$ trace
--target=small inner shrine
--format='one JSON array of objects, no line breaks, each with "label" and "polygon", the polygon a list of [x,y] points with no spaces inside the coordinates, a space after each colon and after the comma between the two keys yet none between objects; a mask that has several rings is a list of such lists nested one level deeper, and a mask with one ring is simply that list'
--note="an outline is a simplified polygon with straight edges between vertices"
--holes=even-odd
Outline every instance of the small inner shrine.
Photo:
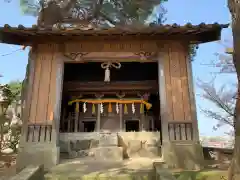
[{"label": "small inner shrine", "polygon": [[139,62],[123,62],[116,64],[120,67],[116,69],[112,63],[109,71],[110,81],[106,81],[106,70],[101,66],[105,63],[97,62],[89,62],[87,63],[66,63],[65,65],[64,73],[62,105],[62,111],[60,127],[60,132],[95,132],[104,131],[116,132],[123,131],[127,132],[154,131],[161,131],[159,115],[160,104],[158,90],[158,71],[156,62],[143,63]]}]

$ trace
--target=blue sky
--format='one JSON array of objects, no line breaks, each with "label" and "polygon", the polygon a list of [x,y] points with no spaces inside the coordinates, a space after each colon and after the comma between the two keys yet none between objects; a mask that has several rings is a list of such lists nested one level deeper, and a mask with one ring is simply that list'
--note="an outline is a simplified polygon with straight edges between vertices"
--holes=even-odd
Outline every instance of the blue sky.
[{"label": "blue sky", "polygon": [[[221,23],[229,23],[231,18],[227,6],[227,0],[184,0],[178,1],[174,0],[170,0],[166,3],[164,5],[168,12],[166,16],[168,24],[176,23],[179,24],[183,24],[190,22],[193,24],[198,24],[203,22],[208,23],[212,23],[216,22]],[[28,51],[19,51],[7,56],[2,56],[20,48],[19,46],[0,44],[0,74],[4,74],[4,77],[0,79],[0,83],[6,83],[12,80],[20,79],[21,80],[24,78],[28,56]],[[215,52],[224,52],[224,46],[217,42],[201,44],[194,62],[192,64],[195,85],[198,78],[204,81],[209,81],[212,77],[211,73],[214,69],[202,64],[208,64],[212,60],[216,59]],[[36,24],[36,18],[22,15],[19,7],[18,0],[12,0],[11,4],[4,3],[4,0],[0,1],[0,25],[9,24],[12,26],[16,26],[21,23],[25,26],[31,26],[32,24]],[[222,135],[229,127],[224,127],[217,131],[213,131],[212,128],[216,122],[211,119],[207,118],[199,111],[199,107],[206,108],[214,108],[205,100],[201,99],[199,95],[200,91],[198,87],[195,86],[197,106],[198,108],[198,118],[200,133],[206,135]],[[235,82],[236,80],[235,76],[231,75],[221,75],[216,80],[216,87],[220,87],[222,85],[231,82]],[[231,29],[227,29],[222,32],[222,39],[231,40]],[[182,3],[175,3],[180,2]]]}]

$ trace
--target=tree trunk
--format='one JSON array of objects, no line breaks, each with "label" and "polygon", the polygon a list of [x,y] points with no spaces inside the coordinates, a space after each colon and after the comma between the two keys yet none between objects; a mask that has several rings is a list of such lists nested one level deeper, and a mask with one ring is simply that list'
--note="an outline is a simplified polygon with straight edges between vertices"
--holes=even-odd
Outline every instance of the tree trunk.
[{"label": "tree trunk", "polygon": [[0,124],[0,157],[1,159],[3,147],[4,139],[4,131],[3,124]]},{"label": "tree trunk", "polygon": [[233,50],[234,48],[233,57],[233,62],[236,70],[238,83],[238,91],[235,110],[235,121],[234,125],[235,135],[235,142],[233,156],[231,164],[228,175],[228,180],[237,179],[239,175],[240,171],[240,98],[240,48],[240,5],[239,0],[228,0],[228,6],[232,16],[232,22],[233,42]]},{"label": "tree trunk", "polygon": [[[239,178],[240,168],[240,102],[239,98],[238,98],[237,99],[235,110],[236,118],[234,119],[235,141],[233,154],[232,161],[228,170],[228,180],[232,180],[236,179],[237,180]],[[238,80],[238,97],[239,97],[240,93],[240,84]]]}]

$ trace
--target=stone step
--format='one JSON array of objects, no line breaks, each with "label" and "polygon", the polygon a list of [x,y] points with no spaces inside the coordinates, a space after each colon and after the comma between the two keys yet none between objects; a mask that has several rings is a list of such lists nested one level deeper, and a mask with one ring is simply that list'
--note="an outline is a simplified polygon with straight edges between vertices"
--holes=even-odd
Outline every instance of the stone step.
[{"label": "stone step", "polygon": [[118,146],[118,138],[117,133],[109,132],[100,132],[99,135],[99,147],[112,146]]},{"label": "stone step", "polygon": [[49,175],[45,175],[45,180],[155,180],[155,176],[151,173],[153,172],[135,172],[133,173],[123,173],[119,174],[103,173],[97,174],[96,172],[94,175],[94,173],[86,175],[79,175],[79,176],[76,174],[72,175],[60,174]]},{"label": "stone step", "polygon": [[72,159],[77,158],[83,158],[88,157],[89,159],[105,161],[110,161],[108,160],[115,161],[119,161],[123,160],[123,151],[122,147],[112,146],[106,146],[104,147],[100,147],[92,148],[88,150],[72,151],[68,154],[68,158]]},{"label": "stone step", "polygon": [[109,146],[105,146],[107,147],[103,147],[93,148],[90,150],[96,160],[107,161],[119,161],[123,160],[123,151],[121,147]]}]

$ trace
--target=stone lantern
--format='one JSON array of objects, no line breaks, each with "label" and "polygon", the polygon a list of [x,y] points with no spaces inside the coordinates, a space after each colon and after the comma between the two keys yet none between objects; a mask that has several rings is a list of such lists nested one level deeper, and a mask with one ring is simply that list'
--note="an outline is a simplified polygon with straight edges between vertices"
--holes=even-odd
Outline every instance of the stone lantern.
[{"label": "stone lantern", "polygon": [[4,99],[3,95],[2,94],[0,90],[0,114],[1,116],[3,112],[7,110],[5,109],[8,108],[8,101]]}]

